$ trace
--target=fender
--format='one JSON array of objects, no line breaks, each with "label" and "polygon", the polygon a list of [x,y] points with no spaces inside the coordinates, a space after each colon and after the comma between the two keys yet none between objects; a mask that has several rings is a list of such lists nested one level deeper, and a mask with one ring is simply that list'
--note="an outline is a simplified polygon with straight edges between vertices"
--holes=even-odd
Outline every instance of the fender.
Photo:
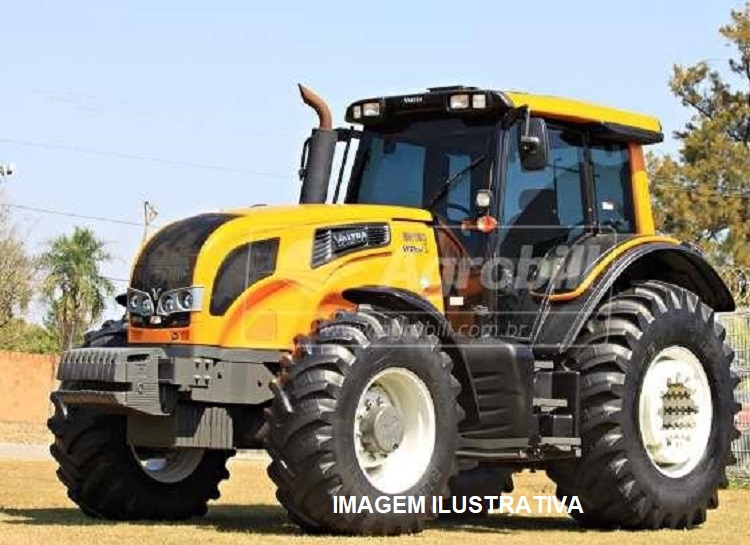
[{"label": "fender", "polygon": [[553,357],[566,351],[576,339],[585,323],[608,293],[622,289],[634,282],[641,280],[659,280],[672,283],[694,292],[709,306],[719,313],[735,310],[733,296],[720,276],[699,251],[689,245],[659,242],[638,245],[625,252],[602,274],[593,280],[586,291],[576,298],[559,302],[550,301],[547,305],[533,340],[534,352],[537,357]]},{"label": "fender", "polygon": [[434,329],[435,333],[439,338],[445,351],[450,355],[454,363],[453,373],[461,384],[462,389],[459,395],[459,402],[466,413],[465,423],[475,422],[479,420],[478,402],[475,388],[460,344],[453,335],[451,325],[447,319],[432,303],[415,293],[403,289],[379,286],[363,286],[344,290],[341,297],[357,305],[367,304],[405,314],[427,324]]}]

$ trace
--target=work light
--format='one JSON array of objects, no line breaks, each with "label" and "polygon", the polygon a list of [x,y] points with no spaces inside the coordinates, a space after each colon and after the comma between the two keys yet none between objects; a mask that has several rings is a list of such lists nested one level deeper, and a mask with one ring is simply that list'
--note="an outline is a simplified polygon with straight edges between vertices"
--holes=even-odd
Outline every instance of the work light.
[{"label": "work light", "polygon": [[467,109],[469,106],[469,94],[458,94],[450,96],[450,108],[454,110],[463,109]]},{"label": "work light", "polygon": [[370,102],[362,104],[362,115],[365,117],[376,117],[380,115],[380,102]]},{"label": "work light", "polygon": [[476,94],[472,96],[472,107],[476,109],[482,109],[486,108],[487,104],[487,99],[486,95],[482,94]]}]

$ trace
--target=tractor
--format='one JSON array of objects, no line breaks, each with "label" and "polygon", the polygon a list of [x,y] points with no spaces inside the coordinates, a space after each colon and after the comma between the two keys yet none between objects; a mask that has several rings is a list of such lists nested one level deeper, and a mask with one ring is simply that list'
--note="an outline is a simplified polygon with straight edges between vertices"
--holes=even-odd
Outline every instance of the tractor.
[{"label": "tractor", "polygon": [[144,243],[135,262],[127,293],[118,298],[127,316],[87,335],[83,346],[62,353],[49,426],[55,437],[51,450],[69,497],[88,515],[112,520],[181,519],[204,514],[228,474],[227,463],[236,449],[266,449],[277,497],[293,521],[311,533],[390,535],[420,531],[437,513],[429,500],[423,510],[336,512],[337,498],[380,500],[498,494],[512,491],[514,472],[544,469],[555,482],[560,502],[581,502],[570,514],[584,526],[633,529],[688,528],[701,524],[717,503],[735,437],[733,355],[715,313],[734,310],[733,296],[698,248],[655,232],[643,147],[663,140],[661,125],[654,117],[562,98],[461,86],[431,88],[425,92],[360,100],[346,108],[347,127],[333,128],[331,111],[322,98],[300,85],[302,99],[317,112],[319,123],[303,146],[299,205],[252,207],[197,215],[165,226]]}]

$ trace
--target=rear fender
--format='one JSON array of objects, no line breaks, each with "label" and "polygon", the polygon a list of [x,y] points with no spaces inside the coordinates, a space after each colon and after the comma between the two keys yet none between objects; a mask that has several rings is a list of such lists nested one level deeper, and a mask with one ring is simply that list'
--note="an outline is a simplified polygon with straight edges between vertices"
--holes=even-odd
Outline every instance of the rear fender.
[{"label": "rear fender", "polygon": [[591,285],[585,292],[575,299],[558,303],[552,302],[547,305],[533,341],[535,357],[553,357],[564,352],[574,343],[586,321],[609,293],[619,291],[641,280],[658,280],[671,283],[694,292],[709,306],[719,313],[735,310],[735,304],[731,293],[717,272],[696,249],[685,244],[647,243],[635,247],[622,254]]}]

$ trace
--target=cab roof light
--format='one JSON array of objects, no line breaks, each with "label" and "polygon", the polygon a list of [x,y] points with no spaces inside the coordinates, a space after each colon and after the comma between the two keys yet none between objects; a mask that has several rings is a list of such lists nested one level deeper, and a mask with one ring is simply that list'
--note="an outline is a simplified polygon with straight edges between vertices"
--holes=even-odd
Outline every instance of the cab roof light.
[{"label": "cab roof light", "polygon": [[378,117],[381,112],[381,107],[380,102],[370,102],[362,104],[362,113],[363,117]]},{"label": "cab roof light", "polygon": [[473,94],[472,97],[472,108],[477,109],[483,109],[487,107],[487,98],[485,94]]},{"label": "cab roof light", "polygon": [[450,96],[449,103],[450,109],[454,110],[465,109],[469,108],[470,103],[468,94],[456,94]]}]

